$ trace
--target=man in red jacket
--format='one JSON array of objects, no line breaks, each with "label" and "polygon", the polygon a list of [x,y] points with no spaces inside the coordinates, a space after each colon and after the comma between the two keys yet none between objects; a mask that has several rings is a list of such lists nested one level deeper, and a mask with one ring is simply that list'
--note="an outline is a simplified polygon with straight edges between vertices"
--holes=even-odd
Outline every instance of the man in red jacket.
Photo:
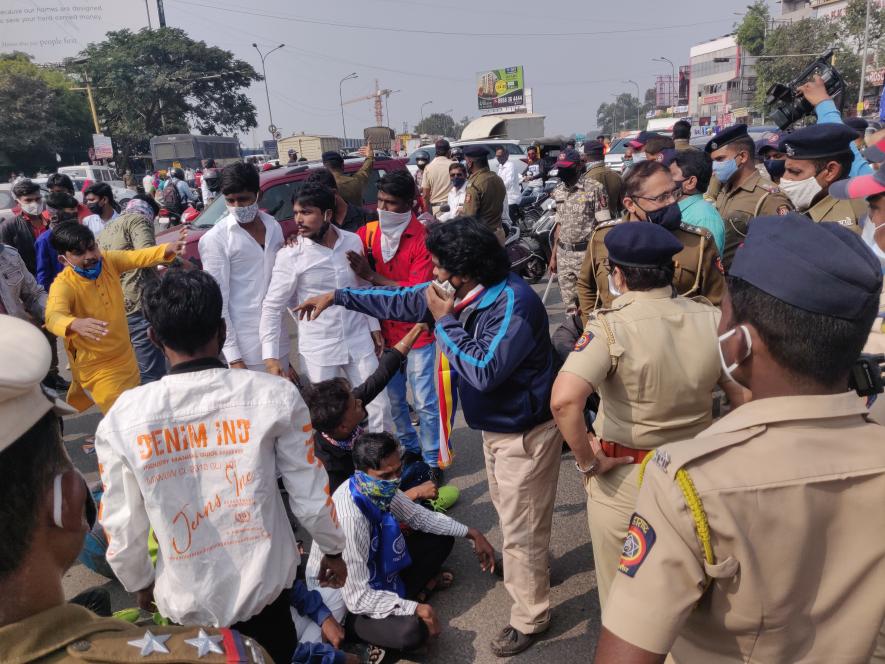
[{"label": "man in red jacket", "polygon": [[[367,224],[357,231],[364,244],[365,257],[352,252],[348,255],[353,269],[361,277],[378,286],[412,286],[433,280],[433,265],[425,241],[425,229],[412,212],[417,193],[415,182],[407,171],[392,171],[378,181],[378,221]],[[433,336],[425,332],[419,336],[407,360],[406,376],[399,372],[387,386],[398,437],[409,455],[423,459],[431,468],[437,485],[443,484],[442,471],[439,467],[439,405],[435,384],[435,349]],[[387,320],[380,322],[386,347],[394,347],[409,331],[413,324]],[[411,387],[420,424],[420,435],[410,421],[406,392],[406,379]]]}]

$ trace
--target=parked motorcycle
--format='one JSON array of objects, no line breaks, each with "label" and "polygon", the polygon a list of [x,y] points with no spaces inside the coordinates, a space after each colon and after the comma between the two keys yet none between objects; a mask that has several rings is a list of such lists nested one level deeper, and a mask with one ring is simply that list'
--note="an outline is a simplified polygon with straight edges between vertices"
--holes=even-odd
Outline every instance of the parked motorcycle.
[{"label": "parked motorcycle", "polygon": [[504,224],[505,236],[505,246],[511,265],[511,270],[523,277],[530,283],[537,283],[546,274],[552,252],[553,233],[556,223],[555,216],[556,202],[551,198],[547,198],[541,205],[541,211],[540,215],[527,232],[523,229],[526,224]]}]

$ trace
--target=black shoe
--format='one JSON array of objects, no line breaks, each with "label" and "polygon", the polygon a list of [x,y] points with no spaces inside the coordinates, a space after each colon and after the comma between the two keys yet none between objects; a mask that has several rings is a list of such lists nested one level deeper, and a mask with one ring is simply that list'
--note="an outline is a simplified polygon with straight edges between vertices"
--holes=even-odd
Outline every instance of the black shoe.
[{"label": "black shoe", "polygon": [[63,394],[69,389],[70,383],[58,374],[53,374],[47,376],[43,381],[44,385],[54,390]]},{"label": "black shoe", "polygon": [[418,461],[422,461],[423,459],[422,455],[413,451],[406,451],[402,457],[402,463],[404,468]]},{"label": "black shoe", "polygon": [[498,657],[510,657],[522,652],[529,648],[535,642],[535,635],[529,634],[524,634],[508,624],[490,644],[491,652]]},{"label": "black shoe", "polygon": [[430,467],[430,478],[434,483],[438,487],[445,485],[445,480],[444,471],[437,467]]}]

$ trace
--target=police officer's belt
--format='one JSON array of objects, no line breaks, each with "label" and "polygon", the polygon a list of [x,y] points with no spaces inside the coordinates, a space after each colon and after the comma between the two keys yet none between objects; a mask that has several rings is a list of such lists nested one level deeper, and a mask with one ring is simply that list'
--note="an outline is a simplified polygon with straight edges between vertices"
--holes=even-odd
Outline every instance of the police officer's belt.
[{"label": "police officer's belt", "polygon": [[557,245],[562,249],[568,251],[578,252],[582,251],[586,251],[589,241],[586,240],[581,242],[575,243],[567,243],[557,239]]},{"label": "police officer's belt", "polygon": [[645,450],[633,448],[609,441],[604,440],[600,440],[601,447],[606,456],[613,458],[632,457],[634,465],[641,463],[651,453],[655,450]]}]

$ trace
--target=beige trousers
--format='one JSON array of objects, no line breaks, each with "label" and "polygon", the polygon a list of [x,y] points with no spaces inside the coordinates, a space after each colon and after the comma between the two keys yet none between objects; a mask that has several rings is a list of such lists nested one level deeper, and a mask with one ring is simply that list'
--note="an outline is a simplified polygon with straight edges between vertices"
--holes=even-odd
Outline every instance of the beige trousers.
[{"label": "beige trousers", "polygon": [[627,531],[639,492],[638,481],[639,464],[632,464],[617,467],[602,475],[591,477],[587,485],[588,499],[587,503],[588,521],[593,552],[600,605],[604,612],[607,597],[614,580]]},{"label": "beige trousers", "polygon": [[550,603],[549,548],[553,512],[558,480],[562,438],[554,422],[550,420],[526,432],[513,434],[483,432],[484,454],[491,498],[500,520],[503,540],[504,584],[514,603],[511,609],[510,625],[525,634],[542,633],[550,623]]}]

